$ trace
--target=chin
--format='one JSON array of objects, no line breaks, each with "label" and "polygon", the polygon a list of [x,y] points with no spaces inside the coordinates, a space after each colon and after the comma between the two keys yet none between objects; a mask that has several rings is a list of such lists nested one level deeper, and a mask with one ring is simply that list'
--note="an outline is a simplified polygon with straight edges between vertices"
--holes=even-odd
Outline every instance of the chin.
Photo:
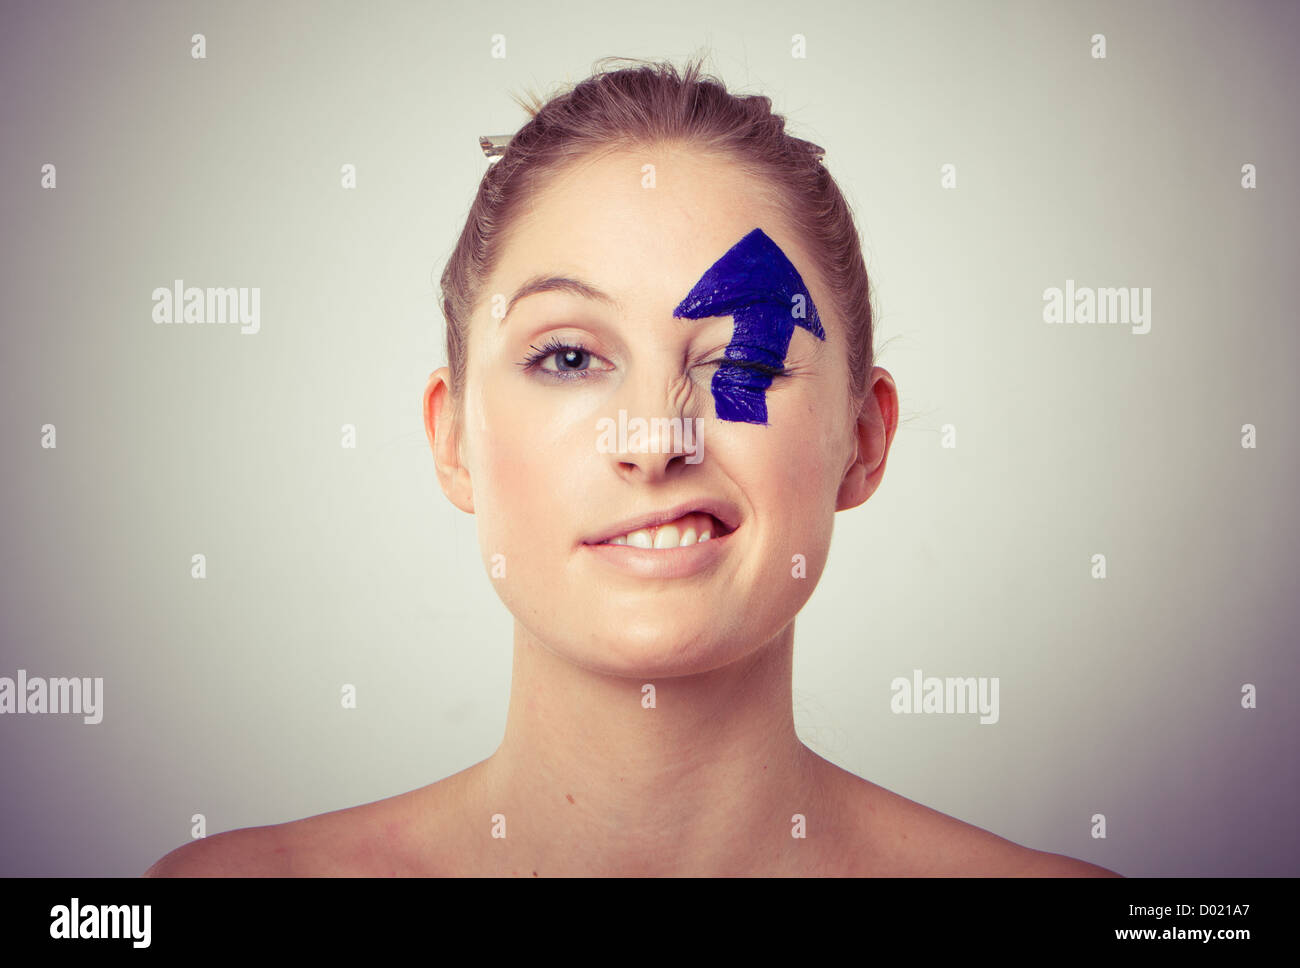
[{"label": "chin", "polygon": [[588,669],[602,674],[648,680],[701,674],[723,667],[744,657],[746,650],[735,643],[717,638],[715,634],[701,634],[698,629],[683,630],[666,627],[649,628],[630,625],[599,638],[579,656],[569,653],[566,657]]}]

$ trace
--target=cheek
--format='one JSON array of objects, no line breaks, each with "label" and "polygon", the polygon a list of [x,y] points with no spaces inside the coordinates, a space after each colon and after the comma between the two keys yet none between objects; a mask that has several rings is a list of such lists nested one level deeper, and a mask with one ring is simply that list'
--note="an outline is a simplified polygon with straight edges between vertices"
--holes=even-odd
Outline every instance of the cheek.
[{"label": "cheek", "polygon": [[516,554],[532,554],[553,544],[552,538],[575,543],[582,535],[581,484],[594,473],[595,440],[594,419],[587,419],[581,407],[564,399],[562,389],[555,391],[555,400],[543,408],[534,401],[514,400],[506,389],[490,388],[486,394],[483,427],[476,445],[476,466],[473,471],[479,530],[498,543],[511,546]]},{"label": "cheek", "polygon": [[810,571],[819,571],[827,553],[834,513],[834,496],[839,487],[827,479],[833,472],[833,461],[827,453],[820,433],[808,433],[801,427],[799,432],[785,433],[773,443],[773,452],[780,455],[780,459],[769,463],[762,488],[765,495],[766,515],[772,522],[773,555],[778,556],[782,567],[786,567],[794,554],[804,555]]},{"label": "cheek", "polygon": [[770,462],[768,475],[780,491],[782,503],[794,513],[813,515],[820,512],[819,506],[825,487],[825,478],[828,465],[826,447],[820,430],[806,424],[775,431],[778,435],[768,447],[780,458]]}]

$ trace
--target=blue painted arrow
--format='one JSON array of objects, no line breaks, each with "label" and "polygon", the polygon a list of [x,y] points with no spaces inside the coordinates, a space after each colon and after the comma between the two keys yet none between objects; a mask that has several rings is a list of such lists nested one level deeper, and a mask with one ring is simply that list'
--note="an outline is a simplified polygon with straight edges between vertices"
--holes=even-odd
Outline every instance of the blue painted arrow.
[{"label": "blue painted arrow", "polygon": [[[774,375],[782,370],[795,326],[804,328],[823,341],[826,337],[808,289],[787,256],[761,229],[755,228],[724,254],[704,274],[673,312],[674,317],[694,319],[732,315],[734,322],[733,338],[724,352],[725,361],[714,374],[711,383],[718,419],[767,425],[766,394]],[[802,303],[806,315],[795,316]]]}]

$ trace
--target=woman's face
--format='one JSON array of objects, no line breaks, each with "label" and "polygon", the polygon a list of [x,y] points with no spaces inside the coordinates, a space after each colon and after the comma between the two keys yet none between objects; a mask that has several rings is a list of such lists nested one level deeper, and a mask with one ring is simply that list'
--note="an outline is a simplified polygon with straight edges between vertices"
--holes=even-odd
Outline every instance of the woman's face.
[{"label": "woman's face", "polygon": [[[512,228],[472,319],[459,458],[467,475],[453,501],[476,514],[483,561],[507,608],[538,644],[575,663],[604,673],[646,678],[707,672],[755,652],[783,630],[809,598],[825,564],[836,509],[865,499],[840,492],[857,450],[849,403],[844,329],[813,262],[751,179],[723,161],[681,148],[619,152],[579,162],[548,183]],[[787,257],[811,296],[825,339],[803,324],[794,326],[783,362],[792,374],[774,377],[767,390],[753,390],[753,371],[733,368],[743,398],[766,406],[766,423],[743,419],[715,396],[712,381],[737,326],[731,314],[691,320],[673,313],[715,263],[756,228],[780,248],[746,282],[751,288],[778,287],[780,260]],[[713,523],[709,541],[673,550],[594,544],[643,516],[680,507],[706,507],[735,526],[726,534]],[[610,298],[595,298],[571,286],[513,298],[526,281],[552,276],[573,279]],[[676,418],[684,439],[651,430],[664,419]],[[770,328],[749,342],[776,339]],[[698,538],[706,519],[690,518]],[[650,433],[637,437],[638,420]]]}]

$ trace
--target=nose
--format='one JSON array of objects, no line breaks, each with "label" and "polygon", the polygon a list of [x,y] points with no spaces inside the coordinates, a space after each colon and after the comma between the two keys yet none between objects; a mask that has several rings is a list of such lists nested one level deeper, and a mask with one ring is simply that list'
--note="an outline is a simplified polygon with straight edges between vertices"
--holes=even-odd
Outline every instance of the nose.
[{"label": "nose", "polygon": [[618,441],[612,455],[621,473],[657,481],[681,472],[688,465],[702,462],[702,420],[693,414],[692,397],[695,391],[689,375],[677,375],[673,384],[666,390],[662,373],[640,382],[616,401],[618,410],[613,419]]},{"label": "nose", "polygon": [[[687,465],[699,462],[698,442],[695,438],[696,428],[690,418],[648,418],[645,422],[659,429],[647,435],[644,450],[627,450],[618,455],[619,468],[623,473],[652,481],[666,479]],[[629,429],[628,439],[633,447],[637,445],[636,429]],[[636,425],[635,418],[628,417],[628,424]]]}]

